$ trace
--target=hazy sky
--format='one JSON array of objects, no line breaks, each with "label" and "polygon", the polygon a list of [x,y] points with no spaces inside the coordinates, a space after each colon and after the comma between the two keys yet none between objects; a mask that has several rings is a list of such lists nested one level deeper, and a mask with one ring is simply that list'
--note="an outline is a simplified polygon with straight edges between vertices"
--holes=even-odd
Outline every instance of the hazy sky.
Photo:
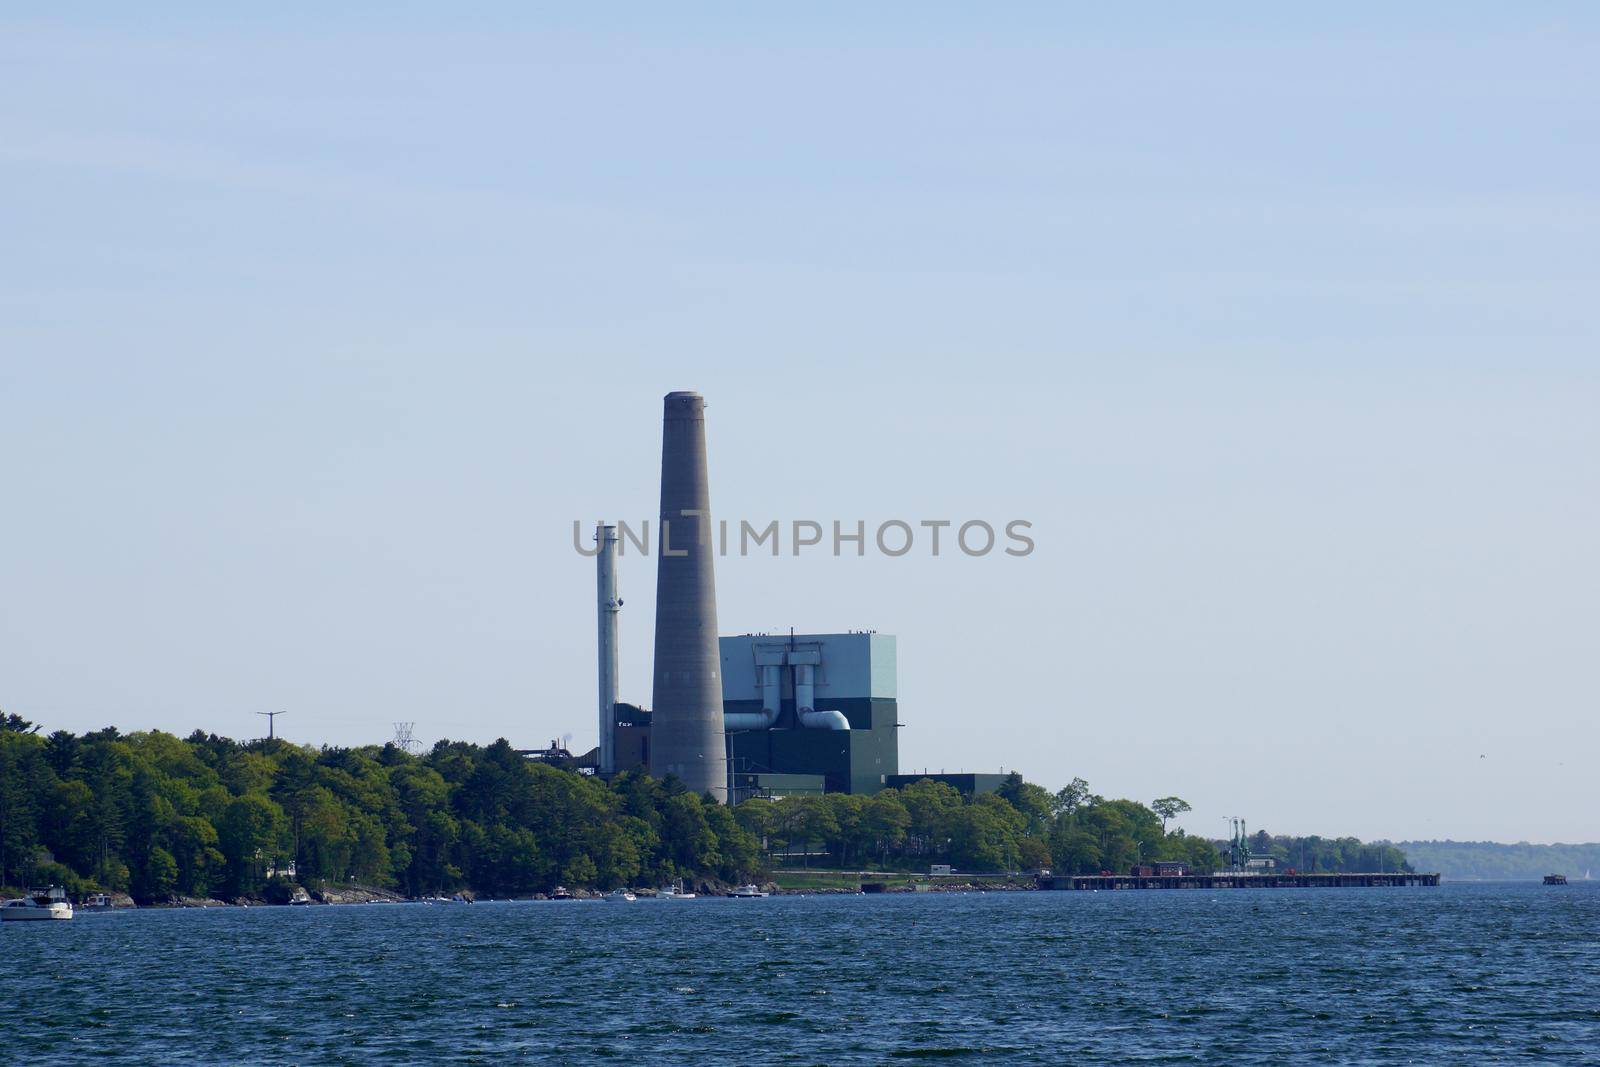
[{"label": "hazy sky", "polygon": [[[471,15],[377,5],[332,19],[320,5],[276,5],[252,21],[221,21],[208,6],[112,5],[0,18],[0,707],[56,727],[259,733],[258,711],[287,709],[280,731],[302,742],[381,743],[406,719],[422,738],[594,743],[593,566],[571,549],[571,521],[655,514],[662,393],[694,388],[706,394],[714,510],[730,519],[1032,521],[1033,556],[724,559],[716,572],[723,632],[872,628],[899,636],[902,768],[1018,770],[1054,789],[1076,774],[1106,795],[1189,798],[1191,830],[1219,834],[1229,814],[1275,832],[1544,840],[1600,839],[1595,797],[1600,517],[1600,16],[1591,4],[1345,5],[1315,17],[1269,5],[1240,10],[916,4],[794,8],[577,5],[564,15],[479,4]],[[621,564],[623,697],[648,703],[654,559]]]}]

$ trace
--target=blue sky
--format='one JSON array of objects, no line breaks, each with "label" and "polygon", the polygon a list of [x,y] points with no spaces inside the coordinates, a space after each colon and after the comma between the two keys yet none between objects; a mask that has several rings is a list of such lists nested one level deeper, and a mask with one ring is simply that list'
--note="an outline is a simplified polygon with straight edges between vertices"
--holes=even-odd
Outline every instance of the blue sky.
[{"label": "blue sky", "polygon": [[[256,732],[255,711],[287,708],[283,733],[313,743],[382,741],[405,719],[425,738],[593,741],[592,572],[570,549],[571,520],[653,514],[661,394],[686,387],[707,395],[714,508],[729,519],[1030,519],[1039,547],[1028,559],[728,559],[717,571],[723,630],[874,628],[900,636],[903,767],[1019,769],[1052,788],[1079,774],[1108,795],[1188,797],[1191,829],[1218,833],[1235,813],[1276,832],[1592,840],[1600,432],[1597,22],[1587,5],[1352,5],[1332,13],[915,4],[763,12],[744,6],[570,10],[279,7],[240,21],[180,5],[11,11],[0,32],[0,706],[58,726]],[[624,560],[623,695],[648,700],[652,567]]]}]

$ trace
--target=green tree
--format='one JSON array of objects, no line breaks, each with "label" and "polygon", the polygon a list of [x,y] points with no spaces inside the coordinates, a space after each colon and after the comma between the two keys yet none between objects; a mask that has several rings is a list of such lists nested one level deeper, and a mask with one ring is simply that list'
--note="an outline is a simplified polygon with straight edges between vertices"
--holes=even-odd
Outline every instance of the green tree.
[{"label": "green tree", "polygon": [[593,861],[585,854],[580,854],[571,858],[562,869],[562,881],[570,886],[586,887],[593,885],[598,877],[598,870]]},{"label": "green tree", "polygon": [[836,856],[841,865],[849,864],[859,858],[861,854],[871,848],[873,842],[862,824],[866,797],[857,794],[833,793],[825,795],[824,799],[837,828],[825,843],[831,853]]},{"label": "green tree", "polygon": [[1018,852],[1021,865],[1024,869],[1034,871],[1053,868],[1052,852],[1047,840],[1036,836],[1027,836],[1018,841]]},{"label": "green tree", "polygon": [[1190,805],[1181,798],[1174,796],[1168,796],[1152,801],[1150,808],[1160,819],[1163,832],[1165,832],[1167,822],[1178,815],[1192,810]]},{"label": "green tree", "polygon": [[1043,787],[1025,781],[1019,773],[1011,772],[997,791],[997,795],[1006,801],[1023,816],[1027,823],[1026,833],[1036,836],[1047,833],[1054,814],[1055,798]]},{"label": "green tree", "polygon": [[280,832],[285,821],[282,810],[267,797],[257,793],[249,793],[231,800],[224,813],[221,825],[217,828],[219,847],[225,863],[225,885],[230,895],[241,896],[259,891],[263,883],[266,864],[277,855]]},{"label": "green tree", "polygon": [[1053,802],[1053,809],[1058,814],[1072,815],[1089,802],[1092,796],[1088,783],[1083,779],[1075,777],[1071,782],[1056,793]]},{"label": "green tree", "polygon": [[886,790],[869,797],[861,810],[861,829],[865,838],[871,842],[871,846],[883,862],[887,863],[889,855],[903,846],[911,819],[906,807],[898,791]]},{"label": "green tree", "polygon": [[713,802],[706,806],[707,821],[718,842],[720,863],[715,872],[726,881],[742,881],[758,872],[762,867],[760,846],[756,837],[743,826],[728,807]]},{"label": "green tree", "polygon": [[75,735],[66,730],[56,730],[49,735],[45,743],[45,757],[57,777],[64,778],[71,774],[77,762],[78,756],[79,742]]},{"label": "green tree", "polygon": [[0,733],[0,886],[23,884],[32,874],[40,841],[39,812],[41,795],[53,781],[40,751],[42,746],[31,732],[18,729],[8,729]]},{"label": "green tree", "polygon": [[791,853],[798,849],[802,852],[802,865],[809,865],[809,853],[838,834],[838,825],[830,806],[821,796],[790,796],[777,801],[772,830],[773,839],[782,844],[786,852]]},{"label": "green tree", "polygon": [[776,811],[773,802],[765,798],[753,798],[737,806],[734,810],[735,817],[740,826],[758,840],[763,848],[767,847],[767,839],[771,833],[775,819]]},{"label": "green tree", "polygon": [[905,786],[899,793],[909,816],[908,833],[908,845],[915,854],[937,856],[947,853],[963,803],[959,793],[949,784],[922,779]]},{"label": "green tree", "polygon": [[717,849],[718,843],[707,818],[705,806],[699,796],[685,792],[669,798],[663,808],[662,827],[660,833],[661,847],[666,857],[677,869],[688,871],[714,869],[722,861]]},{"label": "green tree", "polygon": [[151,897],[161,897],[170,894],[177,883],[179,873],[177,863],[173,855],[163,848],[156,846],[151,849],[145,868],[144,880],[147,894]]},{"label": "green tree", "polygon": [[176,886],[182,895],[201,897],[207,896],[224,878],[226,860],[219,848],[217,830],[210,820],[200,815],[186,815],[176,818],[170,830],[172,851],[178,870]]},{"label": "green tree", "polygon": [[1019,844],[1026,826],[1025,818],[998,795],[991,794],[977,797],[963,808],[954,819],[950,853],[951,861],[964,870],[988,873],[1014,870],[1019,865]]}]

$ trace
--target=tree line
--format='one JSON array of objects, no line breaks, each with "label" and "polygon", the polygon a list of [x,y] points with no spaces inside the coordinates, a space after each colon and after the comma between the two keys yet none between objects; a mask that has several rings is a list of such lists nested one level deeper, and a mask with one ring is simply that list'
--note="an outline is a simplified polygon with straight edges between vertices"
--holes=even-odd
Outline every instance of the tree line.
[{"label": "tree line", "polygon": [[1252,858],[1271,858],[1279,868],[1292,868],[1303,873],[1409,872],[1413,870],[1404,851],[1386,842],[1365,843],[1354,837],[1330,838],[1313,835],[1302,836],[1272,835],[1263,830],[1249,837],[1248,844]]},{"label": "tree line", "polygon": [[1422,870],[1440,872],[1445,878],[1460,880],[1539,880],[1546,874],[1563,874],[1575,880],[1591,877],[1594,869],[1600,868],[1600,843],[1566,843],[1546,844],[1436,840],[1400,842],[1396,847],[1404,852],[1408,859]]},{"label": "tree line", "polygon": [[943,862],[972,873],[1050,869],[1063,873],[1124,872],[1137,864],[1176,859],[1202,871],[1220,863],[1215,843],[1167,825],[1189,806],[1175,796],[1144,803],[1096,796],[1080,778],[1053,794],[1013,773],[996,793],[972,797],[931,779],[868,796],[837,794],[749,800],[732,809],[688,792],[679,782],[630,772],[609,782],[523,758],[503,739],[487,746],[445,740],[419,756],[392,745],[312,748],[274,739],[241,742],[197,731],[184,739],[158,731],[123,734],[113,727],[81,735],[59,730],[46,735],[18,716],[0,716],[0,885],[62,884],[74,892],[125,891],[143,902],[180,896],[255,897],[293,861],[296,881],[314,887],[354,882],[420,896],[467,887],[487,895],[528,894],[553,888],[664,884],[677,879],[745,881],[778,864],[794,862],[912,870]]},{"label": "tree line", "polygon": [[296,881],[314,887],[356,882],[420,896],[468,887],[489,895],[528,894],[566,884],[576,887],[659,884],[679,878],[732,880],[747,877],[763,863],[756,841],[727,808],[690,793],[674,781],[629,774],[609,783],[527,760],[502,739],[489,746],[444,741],[419,757],[394,746],[315,749],[277,740],[241,742],[197,732],[184,739],[158,731],[122,734],[112,727],[79,736],[60,730],[43,737],[17,716],[0,716],[0,885],[61,884],[73,892],[125,891],[141,902],[183,897],[256,897],[293,862]]},{"label": "tree line", "polygon": [[1013,772],[995,793],[965,797],[948,784],[927,779],[871,795],[843,794],[787,797],[773,802],[746,802],[735,809],[736,820],[764,844],[774,862],[912,870],[941,862],[974,874],[1050,869],[1062,873],[1127,872],[1133,865],[1174,859],[1199,870],[1212,870],[1219,858],[1213,843],[1165,826],[1166,821],[1189,807],[1177,797],[1162,798],[1148,806],[1131,800],[1108,800],[1091,792],[1080,778],[1054,794]]}]

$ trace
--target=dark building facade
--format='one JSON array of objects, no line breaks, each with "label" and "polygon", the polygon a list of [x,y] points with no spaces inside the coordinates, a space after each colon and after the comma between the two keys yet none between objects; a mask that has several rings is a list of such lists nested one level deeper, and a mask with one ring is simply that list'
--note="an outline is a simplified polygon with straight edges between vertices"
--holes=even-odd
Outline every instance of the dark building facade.
[{"label": "dark building facade", "polygon": [[925,779],[949,785],[964,795],[970,796],[996,792],[1005,782],[1009,775],[996,773],[942,773],[896,774],[885,777],[885,786],[898,789]]},{"label": "dark building facade", "polygon": [[821,775],[828,791],[869,794],[884,788],[884,779],[898,771],[896,701],[863,699],[818,700],[818,710],[839,710],[851,721],[849,731],[809,729],[794,725],[792,702],[788,701],[774,728],[729,732],[730,752],[734,773]]},{"label": "dark building facade", "polygon": [[[898,774],[898,713],[894,638],[885,634],[851,633],[823,635],[747,635],[720,638],[725,736],[735,801],[751,795],[788,795],[819,791],[871,794]],[[659,777],[670,773],[651,757],[652,713],[621,702],[616,707],[617,771],[645,767]],[[775,653],[785,652],[807,670],[774,669]]]}]

